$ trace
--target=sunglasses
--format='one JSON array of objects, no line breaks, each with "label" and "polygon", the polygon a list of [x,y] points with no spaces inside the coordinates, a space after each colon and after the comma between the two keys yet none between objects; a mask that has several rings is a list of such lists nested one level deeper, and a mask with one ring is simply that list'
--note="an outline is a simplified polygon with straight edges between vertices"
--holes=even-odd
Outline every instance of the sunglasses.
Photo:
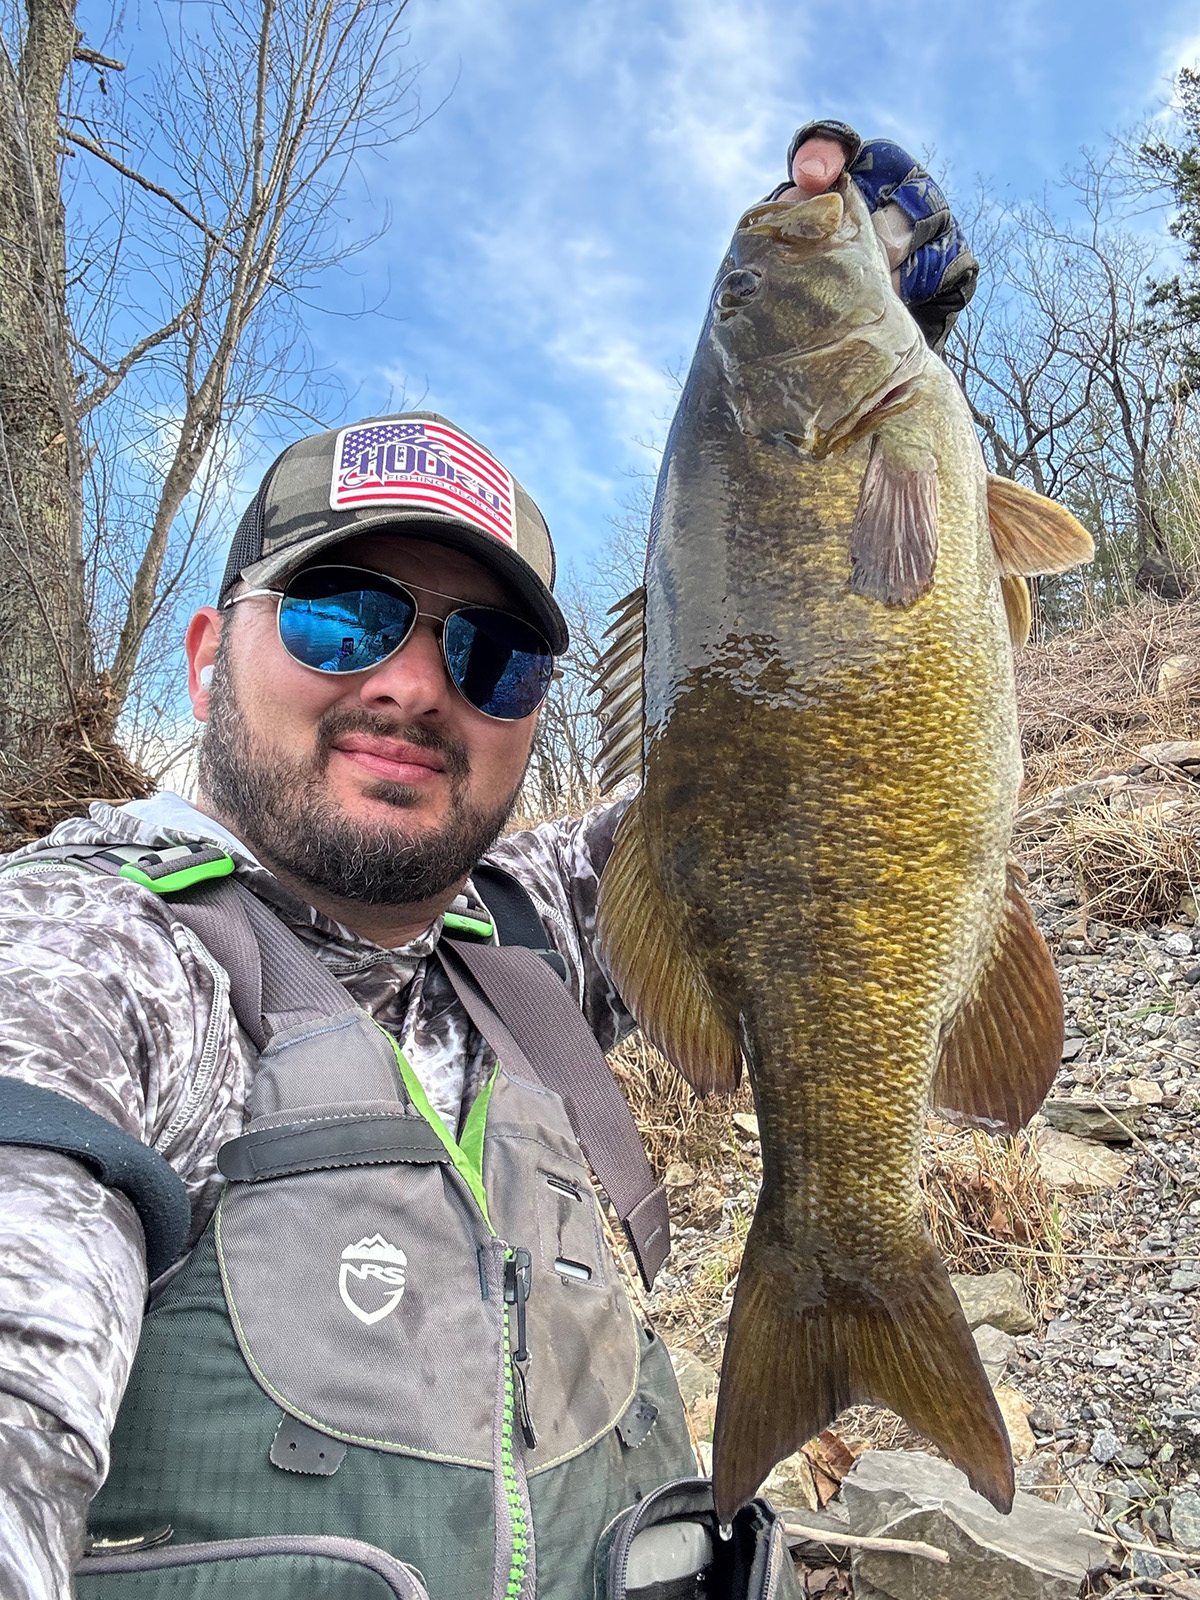
[{"label": "sunglasses", "polygon": [[488,717],[503,721],[523,719],[537,709],[545,698],[553,674],[554,659],[548,640],[521,619],[495,608],[461,603],[443,619],[421,612],[415,595],[399,582],[375,572],[348,566],[309,567],[294,575],[282,589],[256,589],[232,598],[225,607],[266,594],[279,598],[277,625],[284,649],[299,664],[322,673],[339,674],[372,670],[404,648],[421,616],[439,625],[442,657],[453,685],[470,705]]}]

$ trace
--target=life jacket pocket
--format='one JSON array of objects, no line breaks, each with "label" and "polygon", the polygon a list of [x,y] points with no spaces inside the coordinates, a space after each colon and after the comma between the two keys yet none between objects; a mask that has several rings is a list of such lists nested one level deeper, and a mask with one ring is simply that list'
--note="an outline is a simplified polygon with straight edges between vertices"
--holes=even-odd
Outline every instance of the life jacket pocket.
[{"label": "life jacket pocket", "polygon": [[172,1600],[238,1600],[250,1594],[258,1600],[366,1600],[430,1600],[420,1573],[378,1548],[353,1539],[317,1536],[270,1536],[174,1546],[166,1543],[144,1548],[90,1553],[75,1571],[77,1600],[158,1600],[169,1595]]}]

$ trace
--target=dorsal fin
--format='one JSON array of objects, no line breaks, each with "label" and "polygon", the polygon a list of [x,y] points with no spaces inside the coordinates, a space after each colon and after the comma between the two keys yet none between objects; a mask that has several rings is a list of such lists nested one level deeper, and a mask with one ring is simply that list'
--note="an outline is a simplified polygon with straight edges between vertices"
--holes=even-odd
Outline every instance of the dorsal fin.
[{"label": "dorsal fin", "polygon": [[609,642],[601,659],[594,689],[600,696],[595,710],[601,726],[600,749],[597,764],[601,792],[609,792],[628,777],[640,782],[642,775],[644,715],[643,677],[645,589],[641,585],[613,606],[608,614],[615,618],[604,636]]},{"label": "dorsal fin", "polygon": [[989,474],[987,484],[987,503],[992,540],[1001,577],[1061,573],[1094,558],[1094,546],[1092,538],[1072,514],[1061,505],[1009,479]]}]

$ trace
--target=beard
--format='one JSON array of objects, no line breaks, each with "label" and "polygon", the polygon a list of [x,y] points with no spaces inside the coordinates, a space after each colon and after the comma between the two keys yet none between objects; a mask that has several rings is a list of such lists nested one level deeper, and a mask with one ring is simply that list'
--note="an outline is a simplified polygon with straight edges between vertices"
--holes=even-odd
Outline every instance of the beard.
[{"label": "beard", "polygon": [[[200,790],[219,815],[265,866],[282,870],[304,886],[344,900],[375,906],[418,904],[437,897],[466,878],[500,834],[515,805],[520,785],[487,812],[471,805],[465,796],[470,761],[464,742],[449,733],[420,724],[407,725],[367,710],[330,709],[318,722],[314,755],[304,760],[264,746],[255,736],[236,693],[225,630],[217,655],[209,695],[209,718],[199,752]],[[393,808],[395,823],[350,820],[328,793],[324,779],[335,741],[350,731],[397,739],[441,755],[450,789],[449,815],[437,829],[415,832],[405,826],[404,813],[419,802],[420,792],[411,786],[381,779],[364,790],[365,796]]]}]

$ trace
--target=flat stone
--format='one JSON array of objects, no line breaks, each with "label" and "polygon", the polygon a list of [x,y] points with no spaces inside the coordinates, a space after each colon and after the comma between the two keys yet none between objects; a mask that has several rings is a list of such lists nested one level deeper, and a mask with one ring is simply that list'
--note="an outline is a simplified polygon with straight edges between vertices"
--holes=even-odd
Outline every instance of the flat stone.
[{"label": "flat stone", "polygon": [[1117,1458],[1122,1466],[1133,1469],[1145,1466],[1148,1460],[1147,1452],[1139,1445],[1135,1443],[1130,1443],[1122,1447]]},{"label": "flat stone", "polygon": [[951,1274],[951,1281],[969,1326],[973,1330],[984,1323],[1010,1334],[1021,1334],[1031,1331],[1035,1324],[1020,1277],[1009,1268],[982,1274]]},{"label": "flat stone", "polygon": [[917,1453],[870,1451],[859,1457],[842,1487],[853,1533],[924,1541],[948,1553],[948,1566],[897,1553],[857,1550],[853,1552],[855,1596],[875,1594],[895,1600],[1075,1600],[1087,1575],[1102,1570],[1108,1559],[1104,1548],[1078,1536],[1079,1513],[1061,1510],[1030,1494],[1018,1491],[1011,1514],[1003,1516],[969,1488],[963,1475],[949,1463]]},{"label": "flat stone", "polygon": [[1031,1402],[1015,1388],[1008,1385],[1001,1385],[995,1388],[995,1397],[1008,1431],[1014,1462],[1021,1463],[1033,1456],[1037,1448],[1036,1441],[1028,1420]]},{"label": "flat stone", "polygon": [[1128,1107],[1112,1104],[1096,1099],[1057,1098],[1044,1101],[1040,1113],[1051,1128],[1078,1138],[1108,1144],[1128,1144],[1145,1112],[1141,1106]]},{"label": "flat stone", "polygon": [[1175,740],[1149,744],[1140,748],[1138,752],[1138,760],[1146,765],[1169,766],[1188,766],[1200,763],[1200,741]]},{"label": "flat stone", "polygon": [[1184,1269],[1177,1269],[1170,1274],[1169,1289],[1174,1292],[1190,1292],[1200,1289],[1200,1272]]},{"label": "flat stone", "polygon": [[1170,1498],[1170,1523],[1172,1540],[1178,1549],[1200,1554],[1200,1494],[1195,1489],[1183,1488],[1175,1491]]},{"label": "flat stone", "polygon": [[[1159,1083],[1149,1079],[1134,1078],[1129,1081],[1128,1090],[1131,1099],[1144,1106],[1161,1104],[1164,1098],[1164,1091]],[[1146,1022],[1152,1020],[1147,1017]]]},{"label": "flat stone", "polygon": [[685,1407],[690,1408],[699,1400],[716,1393],[719,1381],[717,1372],[688,1351],[668,1348],[669,1354]]},{"label": "flat stone", "polygon": [[1041,1127],[1037,1134],[1037,1154],[1042,1176],[1048,1188],[1070,1194],[1084,1194],[1115,1187],[1127,1176],[1133,1165],[1133,1156],[1048,1127]]},{"label": "flat stone", "polygon": [[696,1182],[696,1175],[694,1169],[687,1162],[678,1162],[669,1166],[664,1174],[663,1182],[667,1190],[689,1188]]},{"label": "flat stone", "polygon": [[998,1384],[1006,1368],[1016,1344],[1015,1337],[986,1322],[975,1329],[973,1335],[988,1380],[994,1386]]},{"label": "flat stone", "polygon": [[1164,944],[1164,949],[1167,954],[1179,958],[1193,955],[1193,943],[1190,935],[1183,933],[1176,933],[1169,936]]},{"label": "flat stone", "polygon": [[736,1128],[746,1136],[757,1139],[760,1137],[759,1125],[757,1116],[752,1113],[738,1112],[733,1114],[732,1120]]}]

